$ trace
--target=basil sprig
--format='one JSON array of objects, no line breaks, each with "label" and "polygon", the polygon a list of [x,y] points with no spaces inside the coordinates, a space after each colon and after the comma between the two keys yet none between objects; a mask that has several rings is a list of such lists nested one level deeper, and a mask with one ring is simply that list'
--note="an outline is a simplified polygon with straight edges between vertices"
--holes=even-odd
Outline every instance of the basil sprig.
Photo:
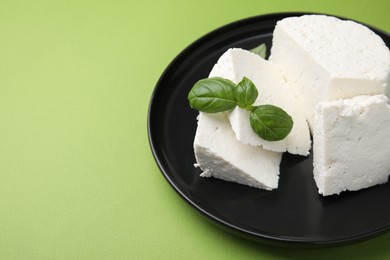
[{"label": "basil sprig", "polygon": [[257,88],[251,80],[245,77],[240,81],[237,85],[231,81],[220,77],[213,77],[200,80],[195,83],[188,95],[188,99],[191,107],[197,110],[208,113],[216,113],[230,110],[237,106],[250,112],[250,124],[254,132],[261,138],[268,141],[276,141],[284,139],[291,131],[293,126],[293,120],[289,114],[279,107],[269,104],[257,106],[252,106],[258,96]]}]

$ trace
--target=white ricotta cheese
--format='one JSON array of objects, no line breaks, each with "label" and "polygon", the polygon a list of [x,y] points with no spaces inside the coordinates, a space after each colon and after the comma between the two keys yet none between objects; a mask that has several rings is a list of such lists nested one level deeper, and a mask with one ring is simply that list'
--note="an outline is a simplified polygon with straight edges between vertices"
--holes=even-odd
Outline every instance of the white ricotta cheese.
[{"label": "white ricotta cheese", "polygon": [[314,178],[320,193],[325,196],[339,193],[346,190],[354,191],[387,182],[390,172],[390,146],[389,142],[390,138],[390,105],[387,104],[388,98],[384,95],[376,95],[374,96],[359,96],[349,99],[318,103],[316,108],[314,126],[313,130],[314,134],[313,138],[314,142],[313,148],[314,160]]},{"label": "white ricotta cheese", "polygon": [[280,141],[271,142],[260,138],[256,134],[251,128],[249,118],[249,112],[238,107],[234,109],[228,114],[230,122],[237,139],[244,144],[256,146],[261,146],[265,149],[278,152],[283,152],[287,151],[294,154],[308,155],[311,145],[310,134],[305,115],[291,88],[286,82],[280,70],[270,62],[251,52],[243,49],[233,48],[225,52],[219,59],[217,63],[213,68],[209,77],[221,77],[229,79],[237,84],[241,81],[244,76],[252,80],[258,89],[259,95],[254,105],[271,104],[281,107],[292,116],[294,123],[293,129],[287,137]]},{"label": "white ricotta cheese", "polygon": [[313,128],[315,106],[318,102],[349,98],[359,95],[372,95],[385,93],[385,87],[389,88],[390,62],[390,53],[383,40],[367,27],[352,21],[345,21],[333,17],[321,15],[304,15],[306,16],[285,18],[277,23],[273,35],[273,43],[269,60],[278,65],[284,73],[288,82],[292,85],[296,94],[305,110],[310,127]]},{"label": "white ricotta cheese", "polygon": [[279,172],[279,165],[281,160],[282,154],[265,150],[260,147],[245,145],[237,141],[225,113],[209,114],[200,112],[198,119],[198,125],[194,142],[194,148],[197,165],[203,170],[202,177],[213,177],[254,187],[269,190],[278,188]]}]

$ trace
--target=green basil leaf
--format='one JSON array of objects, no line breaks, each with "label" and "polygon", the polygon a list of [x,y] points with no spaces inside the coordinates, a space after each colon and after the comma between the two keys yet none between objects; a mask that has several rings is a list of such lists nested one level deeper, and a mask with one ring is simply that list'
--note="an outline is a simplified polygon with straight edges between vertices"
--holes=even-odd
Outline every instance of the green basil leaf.
[{"label": "green basil leaf", "polygon": [[260,106],[254,107],[250,113],[250,123],[252,128],[257,135],[263,139],[269,141],[276,141],[284,139],[291,131],[293,126],[293,121],[290,115],[283,110],[279,107],[271,105],[262,105]]},{"label": "green basil leaf", "polygon": [[267,48],[266,43],[265,45],[264,43],[250,50],[252,52],[256,54],[265,59],[266,58],[266,54]]},{"label": "green basil leaf", "polygon": [[233,108],[237,105],[235,97],[235,93],[236,85],[231,81],[223,78],[217,77],[213,77],[200,80],[196,82],[191,90],[188,95],[188,99],[191,107],[200,111],[210,113],[215,113],[229,110]]},{"label": "green basil leaf", "polygon": [[238,83],[235,94],[238,106],[241,108],[247,108],[251,106],[256,100],[258,96],[258,92],[256,87],[253,82],[249,79],[245,77]]}]

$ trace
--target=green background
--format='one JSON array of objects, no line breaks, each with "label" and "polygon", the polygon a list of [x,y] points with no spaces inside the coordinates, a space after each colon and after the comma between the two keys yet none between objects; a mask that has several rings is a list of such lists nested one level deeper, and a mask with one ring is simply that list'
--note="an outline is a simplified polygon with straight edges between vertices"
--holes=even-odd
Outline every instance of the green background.
[{"label": "green background", "polygon": [[316,1],[283,1],[279,0],[217,1],[204,0],[194,1],[171,0],[161,1],[0,1],[0,259],[287,259],[335,259],[390,259],[390,233],[361,243],[329,249],[288,249],[268,246],[236,237],[212,225],[186,204],[166,182],[155,163],[147,140],[147,108],[154,86],[165,68],[175,56],[193,41],[212,30],[239,19],[267,13],[290,11],[315,11],[344,16],[364,22],[390,32],[389,0],[342,1],[338,0]]}]

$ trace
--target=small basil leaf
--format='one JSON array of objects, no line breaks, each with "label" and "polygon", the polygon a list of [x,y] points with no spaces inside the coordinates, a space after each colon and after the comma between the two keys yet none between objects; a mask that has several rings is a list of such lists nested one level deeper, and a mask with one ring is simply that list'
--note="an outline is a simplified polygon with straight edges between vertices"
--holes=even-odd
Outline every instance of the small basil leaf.
[{"label": "small basil leaf", "polygon": [[241,108],[246,108],[251,106],[256,100],[258,96],[258,92],[256,87],[253,82],[249,79],[245,77],[238,83],[235,94],[238,106]]},{"label": "small basil leaf", "polygon": [[263,105],[254,107],[250,114],[250,123],[252,128],[257,135],[263,139],[269,141],[276,141],[284,139],[291,131],[293,126],[293,121],[290,115],[288,114],[282,109],[276,106],[270,105]]},{"label": "small basil leaf", "polygon": [[236,86],[232,81],[223,78],[217,77],[213,77],[200,80],[196,82],[191,90],[188,95],[188,99],[191,107],[200,111],[210,113],[215,113],[230,110],[236,106],[235,92]]},{"label": "small basil leaf", "polygon": [[266,54],[267,48],[266,43],[265,45],[264,43],[250,50],[252,52],[256,54],[265,59],[266,58]]}]

